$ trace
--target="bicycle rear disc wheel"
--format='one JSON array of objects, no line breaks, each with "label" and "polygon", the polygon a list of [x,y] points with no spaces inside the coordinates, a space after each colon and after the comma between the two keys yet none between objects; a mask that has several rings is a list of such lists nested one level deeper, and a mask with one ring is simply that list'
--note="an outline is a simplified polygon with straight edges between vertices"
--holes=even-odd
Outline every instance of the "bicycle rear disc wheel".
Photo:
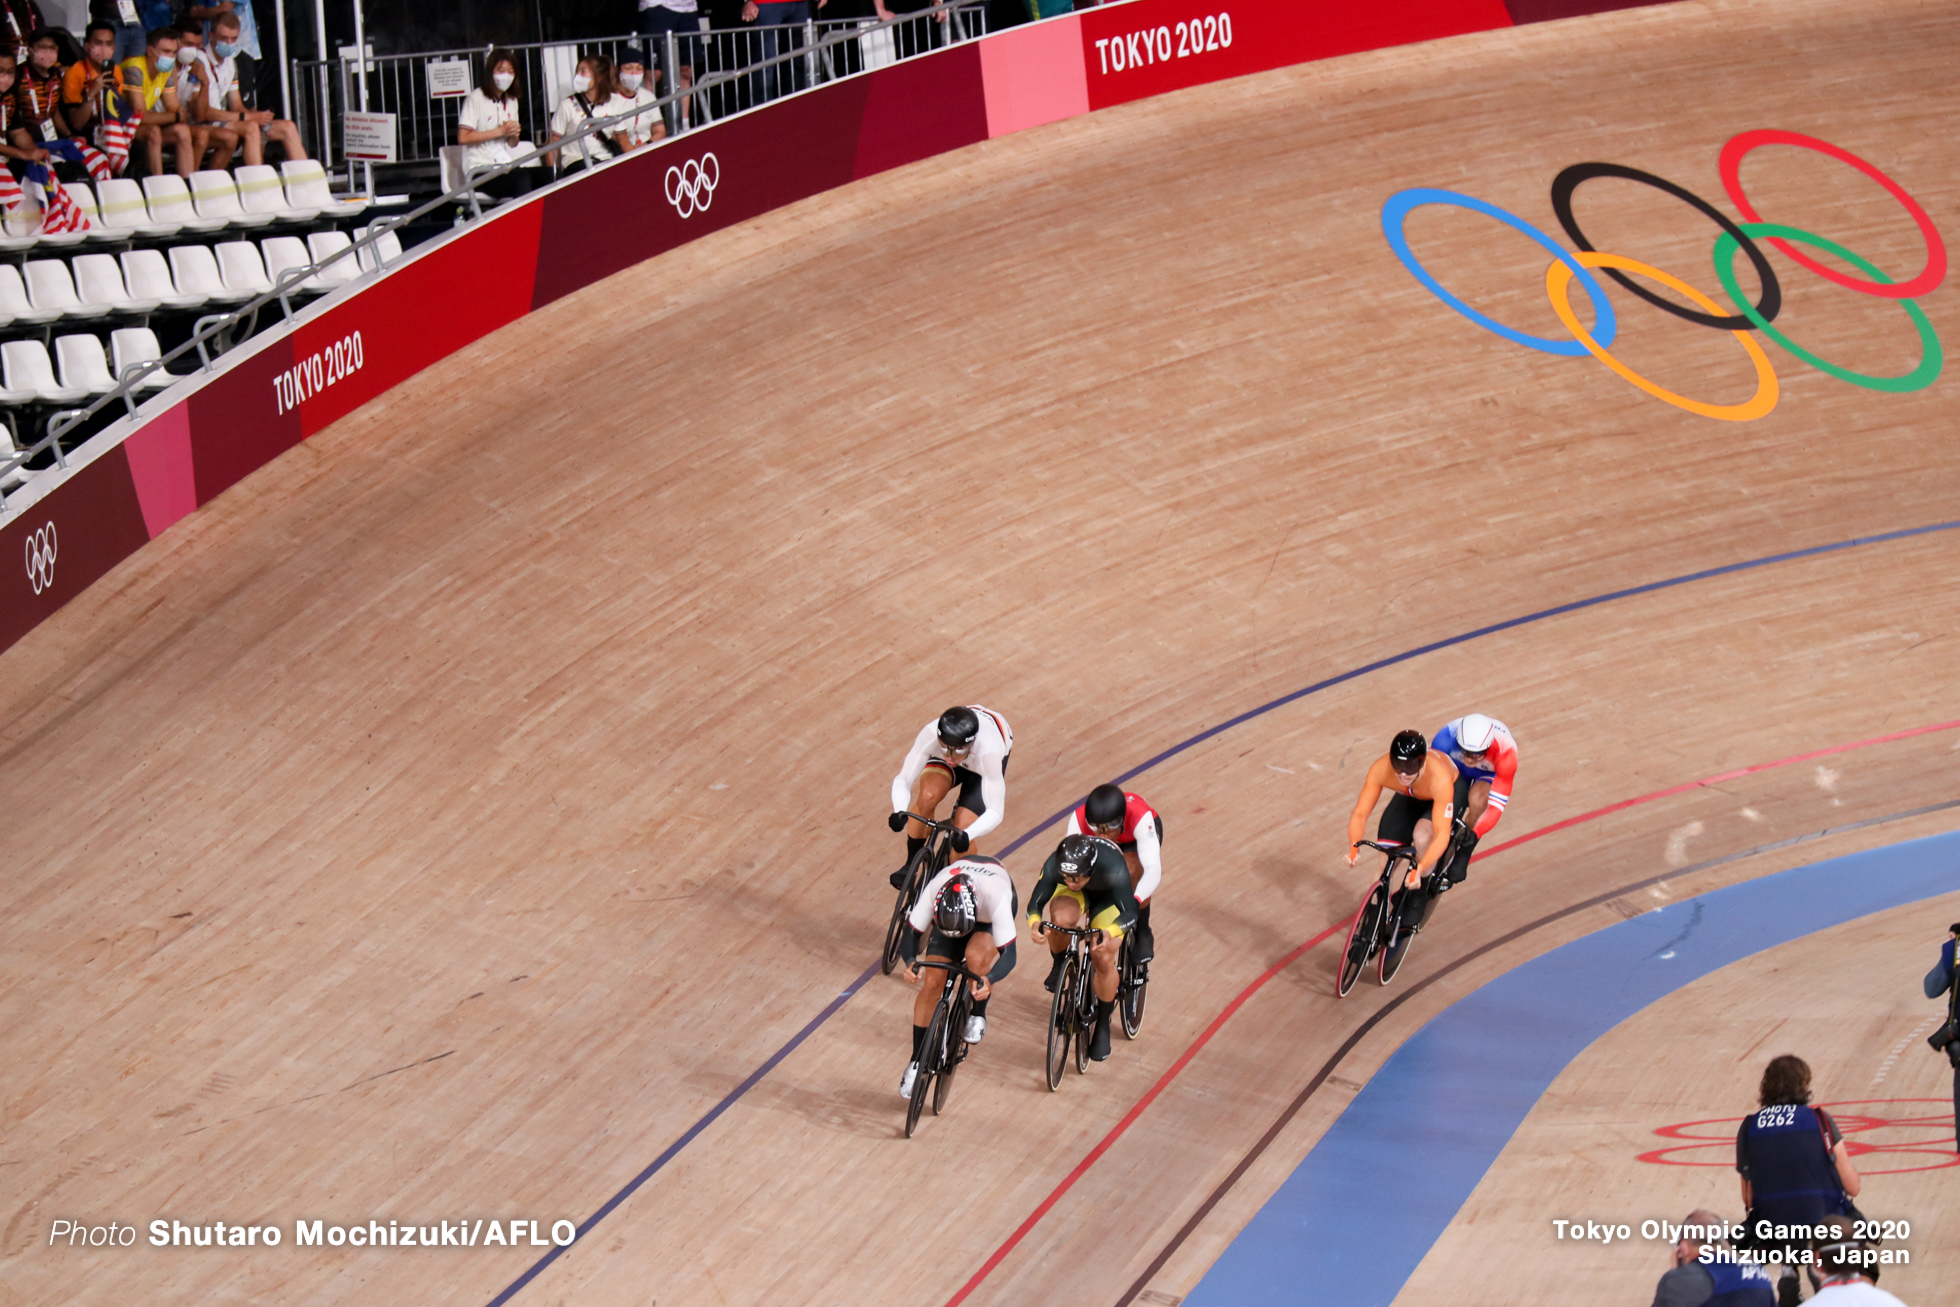
[{"label": "bicycle rear disc wheel", "polygon": [[1344,997],[1351,991],[1367,961],[1369,950],[1374,943],[1386,897],[1386,890],[1378,882],[1366,895],[1353,920],[1341,959],[1337,983],[1337,997]]},{"label": "bicycle rear disc wheel", "polygon": [[948,1004],[942,999],[936,1008],[921,1051],[919,1071],[915,1079],[908,1106],[906,1122],[906,1138],[912,1137],[924,1110],[933,1082],[937,1077],[939,1066],[939,1049],[943,1038],[948,1015]]},{"label": "bicycle rear disc wheel", "polygon": [[1138,965],[1126,950],[1126,964],[1123,989],[1119,996],[1119,1006],[1125,1038],[1134,1041],[1141,1027],[1148,981],[1138,977]]},{"label": "bicycle rear disc wheel", "polygon": [[900,957],[900,946],[906,924],[905,920],[922,882],[920,875],[921,865],[927,851],[923,848],[908,861],[902,887],[898,892],[888,925],[881,962],[881,972],[888,975],[895,969]]},{"label": "bicycle rear disc wheel", "polygon": [[1074,970],[1072,960],[1065,962],[1059,976],[1051,1005],[1051,1017],[1048,1028],[1046,1056],[1046,1071],[1048,1087],[1052,1091],[1058,1089],[1065,1071],[1072,1032],[1070,1021],[1075,984]]}]

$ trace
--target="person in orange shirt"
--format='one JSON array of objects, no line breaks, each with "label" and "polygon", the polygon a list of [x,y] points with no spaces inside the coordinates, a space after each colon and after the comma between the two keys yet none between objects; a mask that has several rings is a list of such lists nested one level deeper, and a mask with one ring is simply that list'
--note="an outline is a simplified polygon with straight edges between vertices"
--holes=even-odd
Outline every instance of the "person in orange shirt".
[{"label": "person in orange shirt", "polygon": [[122,70],[114,64],[115,28],[105,21],[89,24],[84,45],[85,58],[68,68],[63,77],[61,103],[68,134],[88,139],[102,123],[117,116],[124,91]]},{"label": "person in orange shirt", "polygon": [[1401,920],[1395,938],[1405,942],[1421,924],[1428,898],[1419,890],[1424,877],[1432,873],[1451,846],[1460,772],[1452,760],[1440,750],[1430,750],[1422,731],[1404,729],[1393,738],[1389,750],[1370,766],[1348,824],[1345,858],[1348,866],[1356,865],[1358,842],[1366,836],[1366,823],[1385,789],[1393,793],[1380,821],[1377,838],[1380,843],[1422,845],[1422,852],[1391,900]]}]

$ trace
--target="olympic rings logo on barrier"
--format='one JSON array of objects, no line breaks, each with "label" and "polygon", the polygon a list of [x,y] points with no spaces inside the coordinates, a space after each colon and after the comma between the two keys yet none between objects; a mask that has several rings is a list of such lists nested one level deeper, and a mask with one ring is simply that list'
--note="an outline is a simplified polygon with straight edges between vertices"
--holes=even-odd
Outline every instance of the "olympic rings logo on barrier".
[{"label": "olympic rings logo on barrier", "polygon": [[[1835,378],[1866,389],[1898,393],[1930,387],[1943,368],[1943,350],[1936,332],[1915,299],[1939,287],[1947,271],[1947,247],[1926,211],[1902,186],[1871,163],[1829,142],[1792,132],[1763,129],[1741,133],[1725,144],[1717,161],[1725,190],[1745,220],[1737,223],[1700,197],[1671,181],[1628,166],[1599,162],[1575,164],[1558,173],[1550,189],[1553,212],[1579,252],[1569,252],[1535,225],[1490,203],[1462,193],[1434,188],[1410,188],[1393,195],[1383,206],[1381,222],[1389,247],[1415,279],[1454,311],[1493,334],[1533,350],[1562,357],[1594,356],[1635,386],[1685,411],[1723,420],[1742,421],[1765,417],[1776,406],[1780,388],[1769,355],[1751,333],[1758,332],[1798,359]],[[1763,221],[1741,186],[1740,165],[1746,154],[1764,145],[1786,145],[1809,150],[1850,165],[1881,185],[1911,216],[1927,246],[1926,265],[1912,278],[1897,282],[1868,260],[1835,241],[1788,225]],[[1534,336],[1501,324],[1445,289],[1412,253],[1404,230],[1408,213],[1430,204],[1463,208],[1499,220],[1543,247],[1554,256],[1545,278],[1548,298],[1571,340]],[[1805,349],[1772,324],[1782,308],[1782,287],[1757,237],[1810,271],[1852,291],[1898,301],[1918,334],[1921,360],[1913,370],[1894,377],[1854,372]],[[1714,272],[1737,312],[1728,313],[1710,297],[1672,274],[1625,256],[1598,252],[1580,229],[1571,201],[1581,183],[1599,177],[1621,178],[1654,187],[1697,210],[1719,229],[1713,248]],[[1716,405],[1675,394],[1634,371],[1610,353],[1619,325],[1615,311],[1594,269],[1643,300],[1691,323],[1732,333],[1747,354],[1758,377],[1756,395],[1742,404]],[[1753,306],[1740,288],[1733,262],[1738,251],[1747,258],[1762,289]],[[1592,330],[1582,327],[1570,299],[1575,278],[1593,307]],[[1862,276],[1844,273],[1795,248],[1792,242],[1843,260]],[[1669,288],[1696,306],[1690,309],[1633,280],[1636,276]]]},{"label": "olympic rings logo on barrier", "polygon": [[681,218],[686,219],[699,211],[706,211],[710,206],[713,193],[719,182],[719,163],[713,152],[706,152],[699,161],[689,160],[683,165],[667,167],[665,178],[665,192],[668,202],[675,207]]},{"label": "olympic rings logo on barrier", "polygon": [[52,586],[58,543],[54,525],[50,519],[44,526],[29,534],[25,541],[25,555],[26,571],[34,594],[39,595]]}]

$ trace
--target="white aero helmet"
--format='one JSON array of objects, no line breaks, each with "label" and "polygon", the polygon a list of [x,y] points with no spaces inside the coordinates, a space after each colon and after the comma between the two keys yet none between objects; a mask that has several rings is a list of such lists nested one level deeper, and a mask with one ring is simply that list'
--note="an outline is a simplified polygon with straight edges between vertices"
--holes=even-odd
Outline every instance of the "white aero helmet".
[{"label": "white aero helmet", "polygon": [[1494,740],[1498,725],[1492,718],[1480,713],[1471,713],[1460,719],[1457,731],[1457,744],[1463,752],[1473,754],[1482,753],[1489,749]]}]

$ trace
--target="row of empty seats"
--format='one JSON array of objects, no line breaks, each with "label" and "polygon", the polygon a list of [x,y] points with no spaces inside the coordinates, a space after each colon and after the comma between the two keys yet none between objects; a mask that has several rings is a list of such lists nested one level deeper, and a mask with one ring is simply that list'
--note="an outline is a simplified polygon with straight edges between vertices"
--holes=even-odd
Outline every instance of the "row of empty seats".
[{"label": "row of empty seats", "polygon": [[[140,364],[158,361],[162,355],[156,336],[146,327],[113,330],[106,353],[102,339],[89,333],[56,337],[54,360],[58,362],[59,375],[46,347],[39,340],[17,340],[0,343],[0,405],[76,405],[113,390],[122,376]],[[156,368],[134,384],[138,393],[168,386],[175,378]]]},{"label": "row of empty seats", "polygon": [[90,220],[87,230],[44,233],[41,211],[24,206],[8,214],[0,228],[0,251],[18,251],[39,245],[64,246],[88,242],[163,239],[182,233],[207,234],[227,229],[356,217],[369,206],[365,200],[341,201],[331,194],[322,164],[311,160],[286,163],[281,170],[268,165],[240,165],[236,178],[224,171],[200,171],[187,180],[174,174],[148,177],[141,182],[115,177],[94,184],[66,183],[64,188]]},{"label": "row of empty seats", "polygon": [[[304,268],[348,249],[356,237],[337,229],[310,235],[270,237],[258,244],[241,240],[215,245],[176,245],[165,251],[150,249],[75,255],[71,260],[28,260],[22,269],[0,263],[0,329],[116,314],[147,314],[161,309],[186,310],[240,303],[273,290],[281,274]],[[394,231],[383,231],[375,242],[287,288],[292,295],[322,294],[400,258],[403,250]]]}]

